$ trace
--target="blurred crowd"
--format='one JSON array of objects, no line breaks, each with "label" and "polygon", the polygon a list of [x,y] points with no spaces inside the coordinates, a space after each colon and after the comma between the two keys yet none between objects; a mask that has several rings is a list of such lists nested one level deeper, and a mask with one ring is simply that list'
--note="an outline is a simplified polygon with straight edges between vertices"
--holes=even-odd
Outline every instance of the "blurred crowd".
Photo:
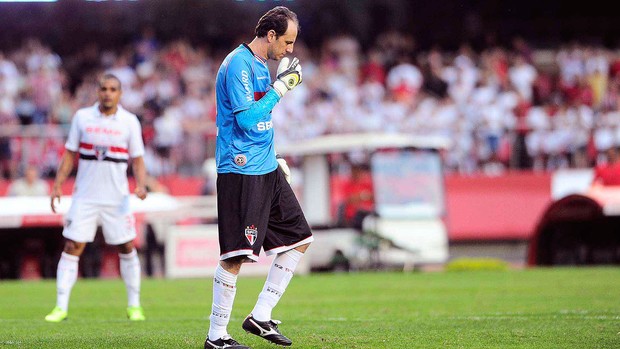
[{"label": "blurred crowd", "polygon": [[[353,36],[339,35],[325,41],[320,49],[310,50],[299,40],[294,50],[303,67],[304,83],[273,110],[278,148],[290,142],[326,134],[360,132],[399,132],[450,137],[452,145],[444,154],[447,171],[462,174],[484,173],[496,176],[509,169],[545,171],[571,167],[591,167],[604,160],[607,149],[620,147],[620,54],[608,48],[574,43],[544,49],[532,48],[526,40],[516,37],[509,47],[494,45],[476,51],[464,43],[456,52],[441,49],[417,50],[414,38],[398,32],[387,32],[379,36],[372,47],[363,48]],[[0,169],[4,178],[14,178],[29,167],[36,166],[44,177],[53,176],[63,151],[66,134],[74,111],[96,102],[96,78],[103,72],[113,73],[121,80],[123,89],[122,106],[140,116],[147,151],[145,159],[150,175],[157,176],[176,173],[190,176],[201,175],[205,160],[213,157],[215,137],[214,78],[220,63],[227,51],[212,50],[208,45],[195,45],[184,39],[160,43],[152,29],[147,28],[133,42],[117,50],[106,50],[93,43],[68,56],[60,56],[38,39],[29,39],[17,50],[0,53]]]}]

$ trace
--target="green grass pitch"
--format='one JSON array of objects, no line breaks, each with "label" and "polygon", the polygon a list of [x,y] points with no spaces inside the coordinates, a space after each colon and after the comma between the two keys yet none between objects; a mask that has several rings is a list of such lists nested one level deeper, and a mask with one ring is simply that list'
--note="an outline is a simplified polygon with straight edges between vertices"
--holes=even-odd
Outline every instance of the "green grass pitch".
[{"label": "green grass pitch", "polygon": [[[294,341],[293,348],[576,348],[620,348],[620,267],[596,268],[544,268],[502,271],[318,274],[295,277],[274,313],[274,318],[283,320],[281,330]],[[42,319],[55,303],[55,280],[35,281],[0,281],[0,348],[202,348],[207,328],[211,302],[211,279],[188,279],[180,280],[144,279],[142,289],[142,302],[148,319],[142,323],[130,323],[125,317],[126,294],[121,280],[91,280],[80,279],[73,290],[68,321],[58,324],[48,324]],[[240,327],[242,320],[252,308],[264,279],[241,276],[229,331],[239,341],[254,348],[276,348],[263,340],[245,333]]]}]

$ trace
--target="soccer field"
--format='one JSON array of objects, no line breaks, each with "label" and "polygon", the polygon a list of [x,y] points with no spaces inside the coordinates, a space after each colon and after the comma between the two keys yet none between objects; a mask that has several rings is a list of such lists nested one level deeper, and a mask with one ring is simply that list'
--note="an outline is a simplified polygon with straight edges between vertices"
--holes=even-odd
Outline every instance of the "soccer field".
[{"label": "soccer field", "polygon": [[[620,348],[620,268],[563,268],[502,271],[318,274],[294,278],[273,316],[282,320],[281,330],[294,341],[293,348],[593,348]],[[207,329],[211,300],[211,281],[207,279],[166,280],[158,279],[143,279],[143,299],[147,320],[141,323],[131,323],[125,319],[125,285],[119,280],[88,280],[80,279],[73,290],[68,321],[58,324],[48,324],[42,319],[55,303],[55,281],[0,281],[0,348],[202,348]],[[252,308],[264,279],[243,277],[239,279],[237,296],[229,331],[241,342],[254,348],[275,348],[265,341],[245,333],[240,327],[242,320]]]}]

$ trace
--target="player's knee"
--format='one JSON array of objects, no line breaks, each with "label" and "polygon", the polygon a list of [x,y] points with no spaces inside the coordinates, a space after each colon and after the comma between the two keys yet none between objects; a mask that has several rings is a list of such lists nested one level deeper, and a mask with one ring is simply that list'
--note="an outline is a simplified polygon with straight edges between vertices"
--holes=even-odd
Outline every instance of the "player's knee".
[{"label": "player's knee", "polygon": [[241,267],[243,263],[247,257],[243,256],[235,256],[237,257],[232,257],[225,260],[220,260],[220,264],[224,270],[233,274],[237,275],[240,271]]},{"label": "player's knee", "polygon": [[131,241],[120,245],[117,245],[118,252],[122,254],[128,254],[132,252],[135,249],[133,244]]},{"label": "player's knee", "polygon": [[66,240],[65,243],[63,252],[76,256],[80,256],[84,250],[86,243],[77,242],[72,240]]},{"label": "player's knee", "polygon": [[302,253],[306,253],[305,252],[309,246],[311,244],[309,243],[302,245],[295,248],[295,250],[296,250]]}]

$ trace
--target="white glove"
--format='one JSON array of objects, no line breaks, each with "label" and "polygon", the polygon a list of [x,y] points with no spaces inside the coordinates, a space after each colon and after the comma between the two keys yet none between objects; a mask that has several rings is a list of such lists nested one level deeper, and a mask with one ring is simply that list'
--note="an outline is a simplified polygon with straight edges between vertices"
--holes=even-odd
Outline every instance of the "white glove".
[{"label": "white glove", "polygon": [[302,83],[302,73],[301,66],[298,59],[294,57],[291,61],[288,57],[283,57],[278,67],[277,72],[276,79],[272,85],[273,87],[279,95],[281,97],[287,92],[292,89],[298,85]]},{"label": "white glove", "polygon": [[276,158],[280,168],[284,174],[285,176],[286,181],[290,184],[291,182],[291,176],[290,169],[285,159],[279,155],[276,155]]}]

